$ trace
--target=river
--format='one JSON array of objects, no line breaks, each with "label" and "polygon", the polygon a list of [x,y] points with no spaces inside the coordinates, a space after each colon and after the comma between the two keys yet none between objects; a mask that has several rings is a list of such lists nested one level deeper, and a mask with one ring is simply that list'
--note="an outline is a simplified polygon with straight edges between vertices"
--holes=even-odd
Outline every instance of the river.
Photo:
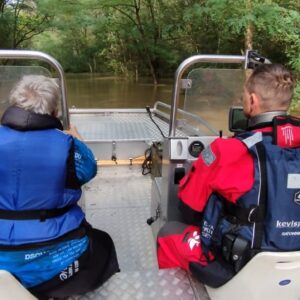
[{"label": "river", "polygon": [[171,79],[167,79],[161,80],[160,84],[156,86],[152,84],[150,79],[146,78],[141,78],[138,82],[127,80],[121,77],[104,77],[99,74],[67,74],[66,78],[67,86],[67,95],[69,107],[84,108],[143,108],[148,105],[152,107],[156,100],[160,100],[166,103],[171,103],[172,89],[173,83]]},{"label": "river", "polygon": [[[152,107],[156,101],[161,101],[165,103],[171,104],[173,84],[173,79],[161,79],[159,84],[155,86],[149,78],[141,78],[138,82],[127,80],[121,77],[105,76],[98,74],[83,73],[85,74],[66,74],[67,92],[67,98],[69,107],[84,108],[144,108],[148,106]],[[217,129],[222,129],[227,128],[228,110],[229,105],[235,98],[231,92],[235,88],[230,86],[238,80],[232,81],[228,74],[223,75],[219,69],[213,76],[205,70],[205,74],[193,72],[193,86],[186,91],[189,101],[183,101],[184,93],[181,93],[179,107],[184,108],[188,111],[198,115]],[[7,100],[9,92],[14,82],[8,76],[0,86],[0,114],[8,106]],[[9,74],[14,78],[19,71],[12,68]]]},{"label": "river", "polygon": [[[145,108],[148,104],[151,108],[155,102],[159,100],[166,103],[171,104],[173,84],[173,79],[164,79],[156,86],[147,78],[141,78],[138,82],[127,80],[121,77],[108,77],[98,74],[89,74],[66,74],[68,103],[69,107],[84,108]],[[197,88],[194,92],[197,98],[188,104],[188,111],[195,113],[210,123],[217,130],[221,129],[226,131],[228,124],[227,118],[228,114],[228,105],[222,106],[214,105],[213,101],[208,101],[207,98],[215,98],[211,96],[216,90],[215,86],[212,86],[206,82],[202,88],[202,94]],[[216,99],[217,104],[221,103],[226,93],[222,91],[222,99]],[[184,102],[180,99],[180,108]],[[206,90],[209,90],[208,96]]]}]

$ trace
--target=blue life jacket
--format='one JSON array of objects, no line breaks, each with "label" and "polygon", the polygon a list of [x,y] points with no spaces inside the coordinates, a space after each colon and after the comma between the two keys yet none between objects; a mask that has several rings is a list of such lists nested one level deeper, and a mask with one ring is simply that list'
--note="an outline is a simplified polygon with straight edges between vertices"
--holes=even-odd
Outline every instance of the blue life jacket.
[{"label": "blue life jacket", "polygon": [[253,187],[234,204],[230,204],[219,196],[215,194],[211,195],[203,216],[203,220],[201,238],[204,248],[209,249],[216,247],[223,247],[224,236],[239,237],[248,242],[249,248],[254,250],[283,251],[296,250],[300,249],[300,120],[291,116],[285,117],[280,116],[273,119],[273,133],[249,132],[242,134],[237,137],[247,146],[254,160],[255,174]]},{"label": "blue life jacket", "polygon": [[84,213],[77,204],[81,194],[80,183],[76,181],[74,162],[73,138],[57,129],[62,129],[59,120],[48,115],[35,114],[16,107],[11,107],[4,114],[1,121],[4,126],[0,127],[0,210],[0,245],[16,245],[36,243],[55,239],[79,227],[84,218]]},{"label": "blue life jacket", "polygon": [[[23,249],[20,246],[18,250],[0,250],[0,268],[11,273],[27,288],[35,286],[47,281],[62,272],[69,274],[67,277],[71,277],[73,273],[77,273],[81,268],[79,261],[79,259],[83,252],[87,250],[89,246],[89,239],[87,235],[80,238],[66,240],[42,247],[29,249]],[[75,270],[72,267],[75,263],[77,266]]]}]

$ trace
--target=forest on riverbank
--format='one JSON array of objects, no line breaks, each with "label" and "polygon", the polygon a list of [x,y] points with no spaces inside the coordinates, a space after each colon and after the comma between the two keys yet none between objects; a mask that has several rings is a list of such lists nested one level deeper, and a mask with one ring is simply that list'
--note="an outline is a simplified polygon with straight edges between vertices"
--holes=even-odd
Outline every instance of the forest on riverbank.
[{"label": "forest on riverbank", "polygon": [[129,0],[0,0],[0,48],[24,48],[45,51],[59,60],[62,64],[66,72],[94,72],[119,74],[132,77],[142,75],[152,76],[154,84],[162,77],[172,76],[179,63],[185,58],[194,54],[240,54],[250,47],[274,61],[284,63],[294,70],[300,70],[300,1],[294,0]]}]

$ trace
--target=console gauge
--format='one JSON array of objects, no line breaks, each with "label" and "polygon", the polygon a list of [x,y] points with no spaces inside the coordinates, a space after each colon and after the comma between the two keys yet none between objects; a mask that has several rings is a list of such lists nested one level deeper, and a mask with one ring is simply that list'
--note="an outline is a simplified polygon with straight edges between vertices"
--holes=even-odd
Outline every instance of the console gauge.
[{"label": "console gauge", "polygon": [[190,145],[188,149],[191,156],[195,157],[196,158],[197,158],[204,148],[204,146],[202,142],[198,141],[193,141]]}]

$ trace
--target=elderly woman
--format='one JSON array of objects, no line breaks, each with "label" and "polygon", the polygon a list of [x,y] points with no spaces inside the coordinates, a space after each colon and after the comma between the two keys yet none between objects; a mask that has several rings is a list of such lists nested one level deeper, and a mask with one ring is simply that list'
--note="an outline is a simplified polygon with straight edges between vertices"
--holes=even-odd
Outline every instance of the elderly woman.
[{"label": "elderly woman", "polygon": [[77,203],[81,196],[81,186],[96,175],[97,166],[91,150],[79,140],[80,136],[74,127],[63,133],[61,122],[57,118],[60,89],[55,80],[44,76],[31,75],[23,77],[12,90],[9,101],[11,105],[3,114],[0,129],[0,178],[1,182],[0,193],[0,268],[10,272],[27,288],[38,297],[63,297],[86,292],[97,287],[119,270],[113,241],[107,233],[94,229],[86,222],[84,213]]}]

